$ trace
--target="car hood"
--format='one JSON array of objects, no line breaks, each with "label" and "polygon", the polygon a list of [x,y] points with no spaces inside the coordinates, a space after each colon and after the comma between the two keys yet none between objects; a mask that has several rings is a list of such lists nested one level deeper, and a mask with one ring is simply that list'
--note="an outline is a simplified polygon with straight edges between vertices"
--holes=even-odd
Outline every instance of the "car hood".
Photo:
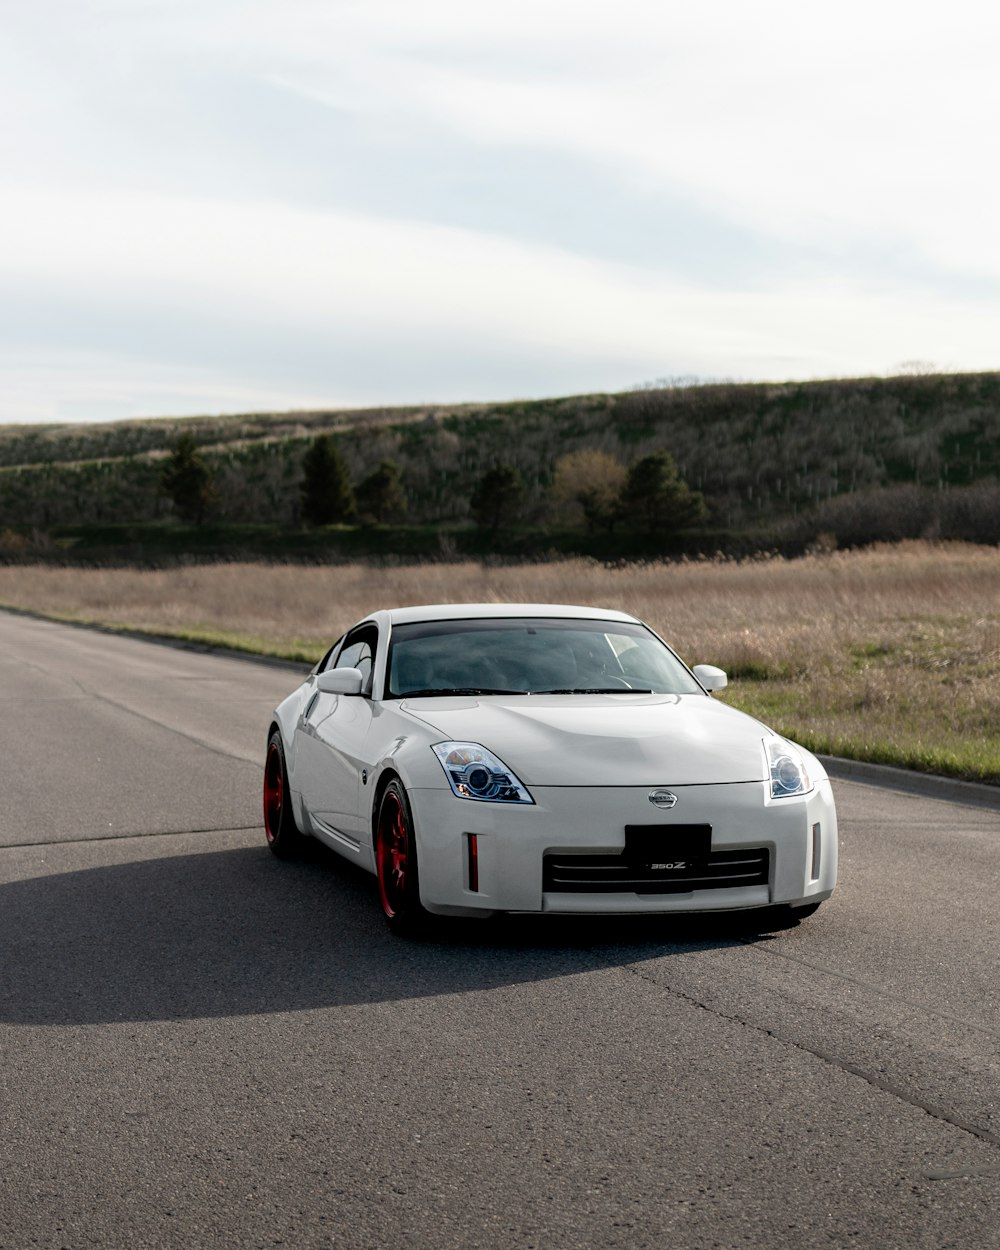
[{"label": "car hood", "polygon": [[497,754],[526,785],[560,786],[694,785],[759,781],[767,777],[762,741],[768,730],[753,719],[704,695],[600,695],[467,698],[427,698],[405,701],[401,709],[433,727],[446,740],[475,742]]}]

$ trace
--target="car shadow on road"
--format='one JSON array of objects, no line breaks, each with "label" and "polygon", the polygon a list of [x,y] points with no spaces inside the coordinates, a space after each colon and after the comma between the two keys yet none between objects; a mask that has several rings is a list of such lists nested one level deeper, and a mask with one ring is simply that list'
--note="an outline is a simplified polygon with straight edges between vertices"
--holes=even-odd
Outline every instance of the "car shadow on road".
[{"label": "car shadow on road", "polygon": [[374,878],[321,849],[296,863],[280,863],[262,847],[165,857],[37,877],[0,886],[0,948],[4,953],[0,987],[0,1022],[29,1025],[59,1025],[148,1020],[214,1018],[426,997],[556,978],[704,949],[735,947],[767,936],[746,923],[723,916],[635,918],[507,917],[497,921],[447,921],[418,943],[391,936],[379,913]]}]

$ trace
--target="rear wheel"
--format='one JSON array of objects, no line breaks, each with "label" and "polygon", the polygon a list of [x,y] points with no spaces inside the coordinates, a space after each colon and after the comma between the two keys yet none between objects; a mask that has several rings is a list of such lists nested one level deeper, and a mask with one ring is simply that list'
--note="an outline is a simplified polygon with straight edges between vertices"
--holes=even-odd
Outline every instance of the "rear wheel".
[{"label": "rear wheel", "polygon": [[426,929],[430,917],[420,902],[417,856],[412,817],[406,792],[397,778],[388,783],[380,801],[375,831],[375,855],[379,897],[383,912],[392,931],[401,936],[415,936]]},{"label": "rear wheel", "polygon": [[265,834],[271,850],[279,858],[291,858],[301,852],[305,839],[295,823],[280,732],[276,730],[269,739],[264,772],[263,805]]}]

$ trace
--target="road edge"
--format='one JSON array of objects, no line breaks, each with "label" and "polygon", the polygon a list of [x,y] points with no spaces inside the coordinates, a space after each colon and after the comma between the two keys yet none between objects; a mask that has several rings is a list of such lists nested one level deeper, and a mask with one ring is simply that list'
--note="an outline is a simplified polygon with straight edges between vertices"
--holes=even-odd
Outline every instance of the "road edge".
[{"label": "road edge", "polygon": [[0,604],[0,612],[53,624],[145,642],[191,652],[216,655],[225,658],[246,661],[305,674],[310,672],[314,666],[307,662],[288,659],[235,648],[136,629],[114,627],[96,622],[79,621],[5,604]]},{"label": "road edge", "polygon": [[1000,787],[890,766],[832,756],[816,754],[832,780],[853,781],[964,804],[1000,810]]}]

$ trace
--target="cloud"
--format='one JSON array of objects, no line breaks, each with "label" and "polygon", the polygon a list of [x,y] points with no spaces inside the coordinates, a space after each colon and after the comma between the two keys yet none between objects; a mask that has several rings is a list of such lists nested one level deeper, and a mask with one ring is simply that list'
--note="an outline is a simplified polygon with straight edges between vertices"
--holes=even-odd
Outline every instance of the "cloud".
[{"label": "cloud", "polygon": [[[233,409],[255,396],[270,406],[498,397],[619,386],[670,373],[759,378],[884,371],[901,359],[925,358],[956,369],[996,366],[1000,250],[992,220],[998,187],[988,127],[1000,101],[991,55],[1000,19],[963,0],[948,6],[844,3],[825,9],[773,0],[700,6],[625,0],[617,5],[516,0],[502,7],[429,0],[291,0],[283,6],[232,0],[40,0],[5,14],[8,53],[0,43],[0,108],[9,122],[0,136],[0,333],[7,411],[98,411],[103,401],[149,411],[157,396]],[[73,362],[80,369],[78,397],[70,399]]]},{"label": "cloud", "polygon": [[[188,359],[198,395],[223,396],[228,384],[237,403],[249,392],[280,404],[282,371],[288,407],[307,402],[379,402],[544,392],[579,375],[581,387],[600,386],[602,371],[618,387],[670,372],[755,377],[823,374],[846,361],[852,373],[879,371],[895,360],[918,357],[967,363],[987,357],[994,339],[974,306],[952,301],[945,318],[892,293],[831,283],[757,291],[706,290],[628,265],[605,263],[477,232],[270,206],[140,194],[33,194],[12,195],[4,208],[25,245],[6,266],[7,340],[20,333],[36,355],[55,336],[63,354],[84,343],[89,351],[161,362],[173,378]],[[476,388],[472,360],[490,382]],[[873,320],[881,326],[877,342],[870,335]]]}]

